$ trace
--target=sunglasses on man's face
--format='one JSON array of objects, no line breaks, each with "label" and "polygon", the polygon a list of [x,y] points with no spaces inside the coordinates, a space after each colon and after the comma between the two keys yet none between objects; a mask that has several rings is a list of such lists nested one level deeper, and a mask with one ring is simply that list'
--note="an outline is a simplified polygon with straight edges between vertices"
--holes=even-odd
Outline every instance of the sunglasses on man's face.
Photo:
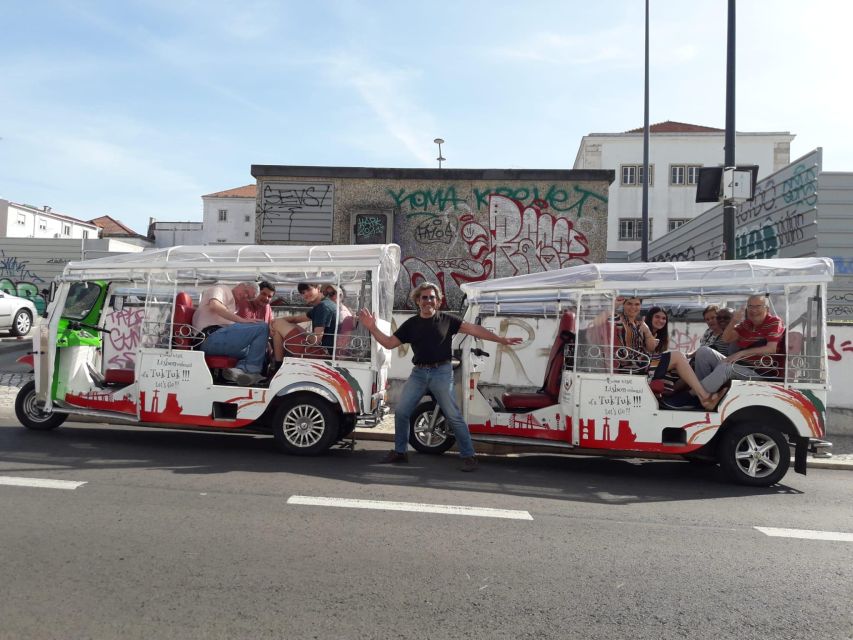
[{"label": "sunglasses on man's face", "polygon": [[435,300],[437,296],[433,295],[422,295],[421,294],[420,299],[426,301],[431,300]]}]

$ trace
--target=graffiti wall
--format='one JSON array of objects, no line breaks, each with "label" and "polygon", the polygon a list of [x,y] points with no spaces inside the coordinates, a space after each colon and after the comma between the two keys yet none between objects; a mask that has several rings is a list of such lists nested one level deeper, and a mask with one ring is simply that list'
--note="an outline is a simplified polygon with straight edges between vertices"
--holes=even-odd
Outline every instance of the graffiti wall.
[{"label": "graffiti wall", "polygon": [[55,277],[61,274],[68,262],[120,253],[142,251],[141,247],[110,239],[95,239],[89,240],[63,239],[15,238],[13,239],[0,239],[0,289],[7,293],[30,299],[34,303],[39,314],[43,313],[48,302],[42,290],[49,289]]},{"label": "graffiti wall", "polygon": [[[259,238],[272,241],[271,225],[281,225],[282,216],[298,214],[304,218],[308,205],[331,207],[334,243],[357,243],[384,237],[389,211],[393,240],[402,247],[402,268],[395,297],[395,309],[413,309],[407,297],[412,289],[425,280],[440,286],[447,308],[458,308],[462,301],[461,283],[562,268],[587,262],[602,262],[606,260],[607,194],[614,171],[498,170],[400,170],[253,166],[253,173],[258,179]],[[328,196],[320,203],[315,196],[320,191]],[[314,184],[312,199],[303,197]],[[284,186],[297,185],[298,189],[285,192]]]}]

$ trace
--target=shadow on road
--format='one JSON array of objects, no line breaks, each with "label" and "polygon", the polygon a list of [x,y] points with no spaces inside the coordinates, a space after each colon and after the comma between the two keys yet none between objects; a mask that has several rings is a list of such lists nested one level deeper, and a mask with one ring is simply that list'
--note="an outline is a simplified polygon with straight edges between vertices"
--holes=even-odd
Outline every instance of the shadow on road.
[{"label": "shadow on road", "polygon": [[753,496],[789,495],[803,493],[783,484],[768,488],[750,488],[727,483],[718,467],[682,461],[648,460],[537,454],[481,457],[481,467],[476,474],[460,474],[455,454],[432,456],[413,453],[407,465],[382,465],[377,463],[388,443],[356,442],[356,451],[334,449],[324,456],[311,458],[290,456],[279,453],[270,436],[213,432],[195,432],[73,423],[50,432],[34,432],[13,424],[14,419],[0,422],[0,462],[3,466],[2,474],[14,473],[16,462],[28,473],[36,473],[41,464],[50,469],[92,470],[97,469],[158,469],[180,474],[222,474],[234,472],[267,474],[288,473],[367,485],[415,486],[435,489],[522,496],[615,505]]}]

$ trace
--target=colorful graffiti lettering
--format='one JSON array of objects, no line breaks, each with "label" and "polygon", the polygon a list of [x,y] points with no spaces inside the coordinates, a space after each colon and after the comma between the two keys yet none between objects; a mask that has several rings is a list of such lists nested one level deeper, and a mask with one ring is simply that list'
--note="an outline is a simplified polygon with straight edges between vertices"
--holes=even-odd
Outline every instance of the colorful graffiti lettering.
[{"label": "colorful graffiti lettering", "polygon": [[15,256],[7,256],[4,251],[0,249],[0,289],[6,293],[28,299],[34,304],[38,313],[42,314],[46,307],[46,301],[41,292],[40,284],[45,280],[29,269],[29,261],[21,259]]},{"label": "colorful graffiti lettering", "polygon": [[669,349],[680,351],[686,353],[690,353],[694,351],[698,348],[700,335],[696,334],[690,334],[673,326],[670,336]]},{"label": "colorful graffiti lettering", "polygon": [[114,368],[127,369],[134,368],[136,351],[140,341],[141,331],[144,318],[144,309],[127,307],[119,311],[113,311],[106,315],[106,326],[112,328],[109,334],[109,345],[113,354],[107,360],[108,368]]},{"label": "colorful graffiti lettering", "polygon": [[397,301],[398,306],[408,306],[408,291],[422,281],[434,282],[441,287],[446,306],[454,307],[461,299],[460,285],[464,282],[550,270],[587,262],[590,252],[587,237],[575,228],[575,224],[563,215],[551,215],[544,200],[528,205],[503,195],[493,194],[489,200],[488,227],[480,223],[474,213],[464,212],[468,205],[454,208],[454,212],[409,214],[410,219],[420,215],[425,218],[413,227],[412,237],[416,248],[426,245],[443,244],[463,254],[426,257],[414,253],[401,260],[408,277],[401,278]]},{"label": "colorful graffiti lettering", "polygon": [[828,353],[828,360],[837,362],[841,360],[844,353],[853,353],[853,341],[849,340],[845,340],[836,348],[836,334],[831,334],[827,345]]}]

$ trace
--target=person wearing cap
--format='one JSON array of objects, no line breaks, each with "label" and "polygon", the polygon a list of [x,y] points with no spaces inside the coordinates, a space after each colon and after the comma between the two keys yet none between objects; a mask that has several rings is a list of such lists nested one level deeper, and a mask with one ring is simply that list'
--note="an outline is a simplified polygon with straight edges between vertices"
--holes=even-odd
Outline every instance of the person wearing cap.
[{"label": "person wearing cap", "polygon": [[411,291],[410,298],[419,310],[418,314],[406,320],[392,336],[376,327],[376,320],[369,310],[363,308],[359,314],[359,321],[384,348],[393,349],[407,343],[411,345],[413,353],[413,370],[406,382],[395,408],[395,448],[386,454],[382,463],[408,463],[408,439],[411,414],[427,391],[431,392],[454,433],[462,462],[461,471],[475,471],[478,465],[469,430],[455,398],[451,350],[453,335],[460,333],[505,345],[517,345],[523,341],[520,337],[505,337],[499,336],[479,325],[466,322],[454,315],[437,310],[443,301],[439,286],[426,281]]}]

